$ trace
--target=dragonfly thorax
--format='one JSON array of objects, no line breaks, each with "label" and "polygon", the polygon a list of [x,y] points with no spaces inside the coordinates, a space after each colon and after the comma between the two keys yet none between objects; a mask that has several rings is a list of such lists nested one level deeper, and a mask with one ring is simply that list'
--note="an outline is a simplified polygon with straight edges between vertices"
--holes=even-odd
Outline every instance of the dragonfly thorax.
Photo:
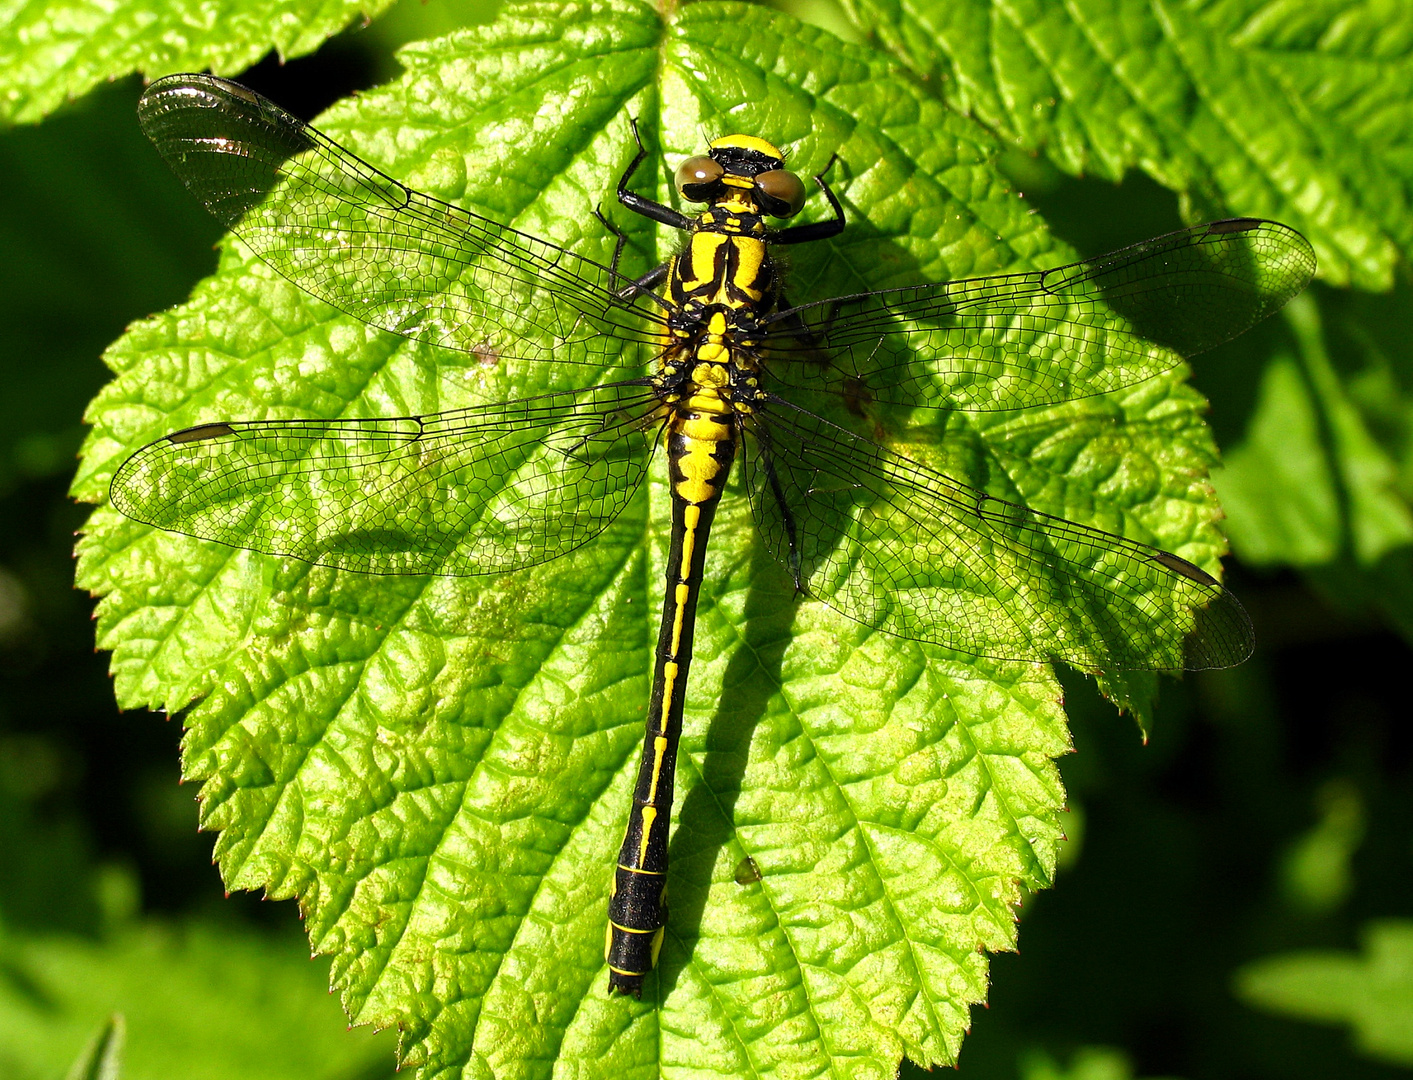
[{"label": "dragonfly thorax", "polygon": [[723,345],[754,346],[760,341],[759,319],[774,306],[777,292],[776,277],[763,224],[758,215],[732,215],[713,208],[692,233],[686,249],[672,261],[666,294],[674,309],[668,320],[669,330],[681,342],[694,342],[706,337]]}]

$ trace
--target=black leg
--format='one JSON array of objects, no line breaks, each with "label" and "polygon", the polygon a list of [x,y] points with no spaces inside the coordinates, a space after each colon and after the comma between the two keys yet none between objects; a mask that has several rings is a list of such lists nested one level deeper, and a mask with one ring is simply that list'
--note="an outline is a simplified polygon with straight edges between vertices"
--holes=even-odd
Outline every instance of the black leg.
[{"label": "black leg", "polygon": [[690,231],[694,220],[671,208],[629,191],[627,186],[633,174],[649,154],[639,134],[636,119],[629,118],[638,148],[638,152],[618,183],[617,196],[620,202],[630,210],[657,222],[684,231]]},{"label": "black leg", "polygon": [[617,297],[624,300],[630,300],[640,295],[653,294],[654,290],[666,280],[670,267],[670,263],[663,263],[639,278],[631,280],[625,285],[619,286],[617,282],[624,277],[619,270],[620,259],[628,238],[602,213],[601,208],[595,208],[594,213],[603,226],[617,239],[609,269],[611,277],[611,286],[615,288]]},{"label": "black leg", "polygon": [[776,336],[793,338],[809,348],[816,348],[820,343],[818,336],[808,327],[800,316],[799,309],[791,305],[783,289],[778,293],[776,305],[777,314],[769,320],[770,331]]},{"label": "black leg", "polygon": [[611,285],[616,288],[618,279],[622,276],[619,271],[620,258],[627,242],[627,236],[620,230],[604,215],[600,206],[596,206],[593,212],[595,216],[605,228],[614,236],[616,241],[613,255],[609,267],[611,278]]},{"label": "black leg", "polygon": [[621,288],[618,294],[626,300],[642,293],[650,293],[666,282],[671,266],[671,262],[664,262],[645,274],[634,280],[627,286]]},{"label": "black leg", "polygon": [[835,213],[835,219],[788,228],[780,231],[772,237],[773,242],[781,244],[795,244],[830,238],[838,235],[843,231],[845,224],[845,216],[841,204],[826,181],[825,176],[837,159],[837,154],[832,157],[824,170],[814,178],[828,200]]},{"label": "black leg", "polygon": [[[799,312],[807,308],[818,308],[817,304],[810,304],[797,308],[792,308],[781,298],[780,309],[761,321],[761,325],[769,332],[781,337],[792,337],[808,347],[817,347],[827,345],[831,329],[843,306],[850,301],[867,300],[867,295],[858,297],[835,298],[827,303],[823,316],[806,325]],[[777,326],[785,329],[776,330]]]}]

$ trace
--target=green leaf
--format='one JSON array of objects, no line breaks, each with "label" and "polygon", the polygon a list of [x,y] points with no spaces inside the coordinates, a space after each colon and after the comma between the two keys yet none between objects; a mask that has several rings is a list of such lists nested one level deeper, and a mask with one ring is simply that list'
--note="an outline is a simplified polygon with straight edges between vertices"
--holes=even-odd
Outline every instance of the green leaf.
[{"label": "green leaf", "polygon": [[1347,551],[1360,565],[1372,565],[1390,552],[1413,543],[1413,514],[1398,487],[1398,466],[1376,439],[1330,362],[1317,303],[1313,297],[1301,297],[1287,308],[1286,316],[1293,328],[1298,356],[1278,355],[1265,369],[1260,398],[1245,441],[1232,449],[1217,480],[1222,496],[1242,513],[1230,531],[1243,557],[1255,563],[1320,564]]},{"label": "green leaf", "polygon": [[[100,594],[99,631],[122,703],[186,711],[185,773],[202,782],[202,808],[227,885],[300,898],[313,947],[334,957],[334,980],[354,1021],[400,1026],[403,1058],[430,1076],[593,1074],[892,1075],[902,1055],[922,1064],[954,1062],[972,1005],[985,997],[988,951],[1014,946],[1014,904],[1052,878],[1063,794],[1053,759],[1069,747],[1055,679],[1045,667],[972,660],[872,632],[794,594],[788,577],[759,546],[741,490],[729,488],[712,533],[679,768],[667,942],[642,1002],[606,998],[603,947],[607,891],[638,758],[665,557],[666,476],[659,470],[605,535],[575,553],[533,569],[495,578],[365,577],[158,533],[100,507],[80,543],[80,583]],[[996,171],[991,137],[915,89],[883,58],[757,8],[703,2],[670,15],[625,3],[515,8],[490,27],[403,49],[404,79],[334,108],[318,126],[396,178],[602,261],[614,244],[591,212],[600,203],[629,238],[624,269],[641,274],[681,241],[611,208],[613,186],[634,152],[627,117],[638,117],[655,156],[639,190],[667,195],[671,164],[701,149],[702,132],[759,131],[790,147],[799,172],[819,171],[838,147],[837,183],[853,223],[840,240],[795,252],[790,289],[799,302],[852,289],[1054,265],[1069,259]],[[95,400],[76,495],[102,503],[113,469],[141,445],[175,428],[227,418],[383,416],[452,408],[564,385],[565,371],[413,345],[339,315],[232,248],[187,305],[134,326],[105,356],[117,377]],[[986,490],[1169,548],[1215,572],[1223,546],[1205,473],[1214,456],[1199,397],[1174,372],[1119,393],[1025,413],[950,413],[941,424],[899,428],[919,454]],[[747,855],[761,874],[735,877]]]},{"label": "green leaf", "polygon": [[1274,1013],[1321,1023],[1347,1024],[1353,1027],[1356,1045],[1365,1055],[1397,1064],[1413,1066],[1413,922],[1390,920],[1371,923],[1365,929],[1363,954],[1328,951],[1293,953],[1271,957],[1246,965],[1238,974],[1237,992],[1250,1005]]},{"label": "green leaf", "polygon": [[122,1072],[122,1056],[126,1033],[125,1019],[121,1013],[114,1013],[98,1030],[68,1072],[65,1080],[120,1080]]},{"label": "green leaf", "polygon": [[[194,923],[180,928],[153,924],[127,929],[100,943],[74,937],[6,937],[0,946],[0,1057],[7,1080],[50,1080],[74,1064],[73,1076],[113,1078],[121,1057],[122,1080],[224,1080],[231,1077],[259,1077],[263,1080],[345,1080],[391,1072],[391,1037],[350,1031],[323,987],[322,965],[309,962],[297,940],[273,941],[231,929]],[[102,1023],[99,1037],[90,1035]]]},{"label": "green leaf", "polygon": [[[63,774],[61,759],[48,741],[35,738],[0,736],[0,848],[6,855],[0,862],[0,910],[7,926],[83,932],[96,930],[101,916],[89,851],[80,824],[72,815],[53,813]],[[21,606],[26,599],[21,582],[6,571],[0,570],[0,614],[9,616],[2,641],[36,632]]]},{"label": "green leaf", "polygon": [[1083,1047],[1074,1053],[1068,1068],[1063,1067],[1047,1054],[1040,1052],[1029,1053],[1022,1058],[1020,1072],[1021,1080],[1133,1080],[1134,1074],[1132,1064],[1123,1052],[1109,1047]]},{"label": "green leaf", "polygon": [[1413,255],[1413,113],[1407,87],[1413,83],[1413,10],[1399,0],[1269,3],[1264,0],[1193,4],[1144,0],[998,3],[991,0],[843,0],[852,17],[962,110],[973,114],[1022,149],[1044,152],[1062,171],[1117,180],[1136,167],[1184,197],[1184,215],[1194,222],[1231,213],[1276,218],[1301,230],[1315,246],[1323,279],[1368,288],[1389,288],[1396,263]]},{"label": "green leaf", "polygon": [[173,72],[208,69],[218,74],[233,74],[249,66],[273,49],[283,59],[305,55],[356,20],[373,18],[390,6],[393,0],[330,0],[315,7],[289,0],[183,0],[119,5],[87,0],[0,0],[0,123],[34,123],[66,101],[84,95],[99,83],[140,71],[149,79]]},{"label": "green leaf", "polygon": [[1413,354],[1402,327],[1409,299],[1406,285],[1388,296],[1343,296],[1322,289],[1296,299],[1283,315],[1290,332],[1274,341],[1255,392],[1254,407],[1244,433],[1228,450],[1212,481],[1229,516],[1228,529],[1234,550],[1249,564],[1298,568],[1340,608],[1374,608],[1413,641],[1413,422]]},{"label": "green leaf", "polygon": [[1281,865],[1281,885],[1285,900],[1300,911],[1316,914],[1326,914],[1338,908],[1354,889],[1350,864],[1364,837],[1366,826],[1364,804],[1357,787],[1346,780],[1334,780],[1322,786],[1317,796],[1318,823],[1294,842],[1287,851]]}]

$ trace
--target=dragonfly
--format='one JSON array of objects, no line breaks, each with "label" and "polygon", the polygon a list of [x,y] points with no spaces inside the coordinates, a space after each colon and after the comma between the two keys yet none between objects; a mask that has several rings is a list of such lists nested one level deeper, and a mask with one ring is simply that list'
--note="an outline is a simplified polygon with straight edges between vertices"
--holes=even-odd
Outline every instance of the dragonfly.
[{"label": "dragonfly", "polygon": [[650,153],[630,120],[638,149],[615,189],[623,208],[685,235],[679,253],[636,279],[619,269],[627,238],[600,213],[614,252],[606,264],[407,187],[252,90],[211,75],[181,74],[154,81],[139,101],[140,124],[181,180],[257,257],[308,293],[375,328],[480,358],[550,365],[585,385],[418,416],[359,419],[213,420],[160,437],[125,460],[111,480],[111,504],[139,522],[223,544],[368,574],[495,575],[561,558],[599,537],[642,487],[658,447],[665,453],[672,519],[663,605],[638,776],[611,887],[606,942],[609,993],[640,995],[665,939],[669,824],[696,614],[714,515],[735,469],[761,542],[805,595],[870,628],[970,655],[1102,671],[1203,669],[1236,665],[1252,652],[1253,632],[1241,605],[1212,575],[1175,554],[984,493],[863,429],[872,411],[1018,410],[1121,390],[1234,337],[1278,309],[1311,280],[1315,256],[1299,232],[1271,220],[1235,219],[1189,228],[1087,260],[1045,270],[869,291],[791,305],[778,248],[830,240],[845,229],[846,211],[823,171],[812,179],[828,215],[791,225],[811,196],[778,147],[753,134],[725,135],[675,169],[675,191],[692,214],[634,192],[631,182]]}]

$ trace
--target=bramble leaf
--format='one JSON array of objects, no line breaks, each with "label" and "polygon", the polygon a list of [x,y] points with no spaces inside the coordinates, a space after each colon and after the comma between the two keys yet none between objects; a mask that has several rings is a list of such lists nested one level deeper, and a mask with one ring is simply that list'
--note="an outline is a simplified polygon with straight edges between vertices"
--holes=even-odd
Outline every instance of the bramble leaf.
[{"label": "bramble leaf", "polygon": [[1413,640],[1413,443],[1407,438],[1413,416],[1413,369],[1403,324],[1408,295],[1406,286],[1387,296],[1339,295],[1322,289],[1294,301],[1283,316],[1288,332],[1277,339],[1264,366],[1257,368],[1257,355],[1244,353],[1248,371],[1259,371],[1254,408],[1242,437],[1228,449],[1212,479],[1229,516],[1228,529],[1235,552],[1252,565],[1297,567],[1340,608],[1374,607],[1408,638]]},{"label": "bramble leaf", "polygon": [[239,73],[273,49],[282,60],[310,53],[354,21],[370,19],[389,7],[394,0],[329,0],[312,13],[308,5],[284,0],[223,0],[219,2],[179,0],[114,4],[83,0],[5,0],[0,5],[0,123],[35,123],[64,102],[84,95],[101,82],[140,72],[150,79],[173,72],[209,69],[218,75]]},{"label": "bramble leaf", "polygon": [[[788,576],[759,546],[739,487],[730,487],[712,532],[679,767],[667,942],[641,1002],[606,998],[602,953],[607,891],[639,752],[665,557],[667,506],[660,453],[649,483],[592,545],[532,569],[492,578],[371,577],[252,554],[149,529],[100,506],[80,543],[80,583],[100,594],[99,629],[122,703],[185,711],[185,774],[202,782],[203,814],[227,885],[300,898],[313,947],[334,957],[334,980],[354,1021],[401,1027],[403,1058],[431,1077],[538,1075],[574,1068],[642,1077],[691,1073],[891,1075],[904,1055],[923,1065],[955,1061],[971,1005],[985,998],[988,952],[1015,944],[1014,904],[1052,878],[1063,794],[1053,760],[1069,746],[1055,679],[1043,666],[974,660],[871,632],[793,594]],[[614,240],[591,212],[600,205],[627,237],[625,271],[643,274],[681,241],[613,207],[612,189],[634,152],[627,118],[638,117],[652,153],[634,188],[667,199],[672,163],[701,150],[702,132],[758,131],[789,147],[799,173],[819,172],[833,154],[851,226],[839,240],[793,251],[790,290],[797,302],[854,289],[1057,265],[1069,259],[995,170],[993,139],[903,80],[883,58],[757,8],[703,2],[667,17],[625,0],[604,5],[515,7],[493,25],[402,50],[403,79],[334,108],[317,125],[392,177],[603,262]],[[114,469],[137,448],[173,429],[217,420],[407,415],[532,394],[596,372],[434,349],[372,330],[306,295],[233,245],[186,305],[134,326],[106,355],[117,377],[95,400],[76,495],[102,504]],[[901,420],[889,436],[986,491],[1168,548],[1216,572],[1223,545],[1205,472],[1214,455],[1197,396],[1175,371],[1118,393],[1025,413],[949,413],[942,422]],[[736,876],[747,855],[761,874]]]},{"label": "bramble leaf", "polygon": [[1249,964],[1238,973],[1237,991],[1248,1003],[1266,1011],[1320,1023],[1349,1024],[1353,1029],[1357,1046],[1368,1056],[1402,1065],[1413,1065],[1413,922],[1391,920],[1369,924],[1366,930],[1363,955],[1334,951],[1314,951],[1272,956]]},{"label": "bramble leaf", "polygon": [[1324,280],[1368,288],[1389,288],[1397,263],[1413,255],[1413,105],[1406,91],[1413,79],[1413,9],[1397,0],[1309,4],[1250,1],[1190,4],[1142,0],[998,3],[993,0],[843,0],[852,17],[917,72],[934,81],[946,99],[1023,149],[1042,152],[1065,173],[1120,180],[1128,169],[1140,169],[1184,198],[1184,216],[1196,222],[1235,213],[1274,218],[1296,227],[1312,241]]}]

